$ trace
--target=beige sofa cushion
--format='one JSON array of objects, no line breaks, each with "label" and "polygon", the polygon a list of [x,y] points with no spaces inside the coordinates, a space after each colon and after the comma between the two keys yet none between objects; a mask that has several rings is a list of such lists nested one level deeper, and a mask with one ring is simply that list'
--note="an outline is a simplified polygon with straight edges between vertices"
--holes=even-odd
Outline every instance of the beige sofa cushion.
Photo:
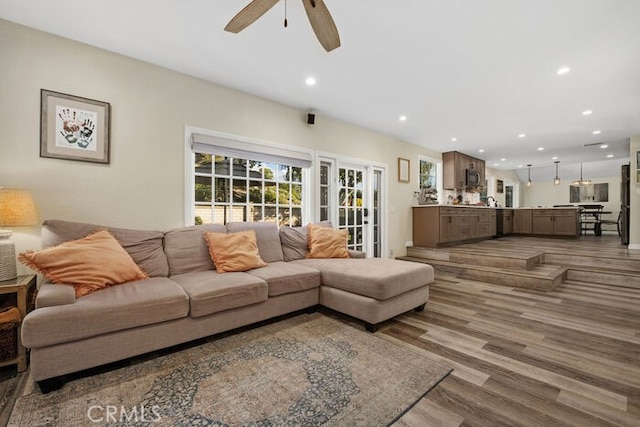
[{"label": "beige sofa cushion", "polygon": [[107,333],[187,317],[189,310],[189,303],[187,295],[177,283],[167,278],[152,278],[107,288],[78,299],[74,303],[58,306],[40,308],[31,312],[25,319],[22,330],[22,337],[26,347],[40,347],[77,340]]},{"label": "beige sofa cushion", "polygon": [[347,251],[348,231],[345,229],[336,229],[310,224],[308,225],[309,245],[309,251],[308,258],[350,258]]},{"label": "beige sofa cushion", "polygon": [[231,309],[266,301],[268,296],[267,282],[255,276],[242,272],[230,272],[221,274],[214,271],[202,271],[172,276],[172,279],[182,286],[189,296],[191,305],[190,312],[190,317],[198,317]]},{"label": "beige sofa cushion", "polygon": [[192,272],[212,270],[215,268],[208,249],[207,243],[204,237],[205,232],[225,233],[226,229],[224,225],[214,224],[207,224],[198,226],[184,227],[171,230],[165,233],[165,250],[168,262],[170,276]]},{"label": "beige sofa cushion", "polygon": [[264,262],[284,261],[277,224],[265,222],[231,222],[226,225],[227,232],[232,233],[249,230],[255,230],[257,241],[260,256]]},{"label": "beige sofa cushion", "polygon": [[293,261],[293,263],[319,269],[322,276],[322,285],[332,287],[353,293],[381,300],[385,300],[433,282],[434,270],[430,265],[391,259],[370,258],[360,259],[347,258],[349,259],[309,259]]},{"label": "beige sofa cushion", "polygon": [[80,239],[64,242],[59,245],[43,249],[39,251],[28,251],[20,254],[19,259],[22,263],[42,274],[49,280],[62,286],[73,285],[76,297],[82,297],[110,286],[148,278],[114,237],[107,230],[101,230]]},{"label": "beige sofa cushion", "polygon": [[163,248],[164,232],[115,228],[92,224],[55,220],[45,220],[42,227],[42,247],[46,248],[58,245],[67,241],[80,239],[98,230],[104,229],[108,230],[129,254],[138,266],[150,277],[167,277],[169,273],[169,268]]},{"label": "beige sofa cushion", "polygon": [[264,267],[267,265],[261,258],[258,249],[256,235],[254,230],[247,230],[245,231],[230,233],[220,233],[206,232],[204,236],[208,246],[210,255],[213,260],[217,272],[221,273],[228,272],[243,272],[255,268]]},{"label": "beige sofa cushion", "polygon": [[[279,230],[279,235],[283,253],[284,261],[292,261],[306,258],[309,252],[308,226],[295,227],[283,226]],[[316,224],[325,227],[332,227],[331,221],[322,221]]]},{"label": "beige sofa cushion", "polygon": [[319,271],[308,267],[287,262],[272,262],[266,267],[249,270],[248,273],[262,279],[268,283],[268,294],[270,297],[290,293],[298,292],[319,287],[321,282],[321,276]]}]

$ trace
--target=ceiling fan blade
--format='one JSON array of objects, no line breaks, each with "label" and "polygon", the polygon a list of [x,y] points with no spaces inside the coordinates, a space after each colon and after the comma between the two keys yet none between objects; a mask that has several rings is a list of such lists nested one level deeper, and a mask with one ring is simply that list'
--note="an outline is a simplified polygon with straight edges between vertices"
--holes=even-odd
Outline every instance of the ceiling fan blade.
[{"label": "ceiling fan blade", "polygon": [[336,25],[330,13],[323,0],[302,0],[309,20],[314,31],[320,43],[325,49],[328,52],[340,46],[340,39]]},{"label": "ceiling fan blade", "polygon": [[254,0],[250,3],[232,18],[232,19],[223,30],[234,33],[238,33],[243,30],[258,19],[275,5],[280,0]]}]

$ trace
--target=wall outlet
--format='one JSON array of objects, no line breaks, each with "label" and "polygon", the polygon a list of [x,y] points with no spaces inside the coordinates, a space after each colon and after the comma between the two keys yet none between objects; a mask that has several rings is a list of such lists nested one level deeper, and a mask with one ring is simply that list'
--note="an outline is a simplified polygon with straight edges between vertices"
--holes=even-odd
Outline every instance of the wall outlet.
[{"label": "wall outlet", "polygon": [[413,245],[413,241],[411,240],[409,240],[405,242],[405,246],[408,247],[412,247]]}]

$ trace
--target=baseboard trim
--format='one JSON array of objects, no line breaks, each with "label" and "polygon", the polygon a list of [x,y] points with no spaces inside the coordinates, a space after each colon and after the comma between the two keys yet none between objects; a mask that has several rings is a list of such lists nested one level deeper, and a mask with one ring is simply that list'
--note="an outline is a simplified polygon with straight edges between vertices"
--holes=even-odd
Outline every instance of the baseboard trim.
[{"label": "baseboard trim", "polygon": [[628,249],[635,250],[640,250],[640,244],[629,244],[628,247]]}]

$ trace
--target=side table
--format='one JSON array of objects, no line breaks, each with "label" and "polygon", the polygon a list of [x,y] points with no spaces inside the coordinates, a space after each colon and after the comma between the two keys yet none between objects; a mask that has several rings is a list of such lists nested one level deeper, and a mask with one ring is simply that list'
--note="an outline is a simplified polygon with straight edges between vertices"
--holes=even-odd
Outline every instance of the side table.
[{"label": "side table", "polygon": [[[21,314],[22,319],[32,308],[28,304],[30,292],[35,291],[36,287],[36,275],[32,274],[17,277],[17,278],[4,281],[0,281],[0,295],[16,293],[17,307]],[[20,334],[22,325],[18,325],[17,330],[17,357],[0,362],[0,366],[4,366],[12,364],[17,364],[17,372],[24,372],[27,368],[26,348],[22,344]]]}]

